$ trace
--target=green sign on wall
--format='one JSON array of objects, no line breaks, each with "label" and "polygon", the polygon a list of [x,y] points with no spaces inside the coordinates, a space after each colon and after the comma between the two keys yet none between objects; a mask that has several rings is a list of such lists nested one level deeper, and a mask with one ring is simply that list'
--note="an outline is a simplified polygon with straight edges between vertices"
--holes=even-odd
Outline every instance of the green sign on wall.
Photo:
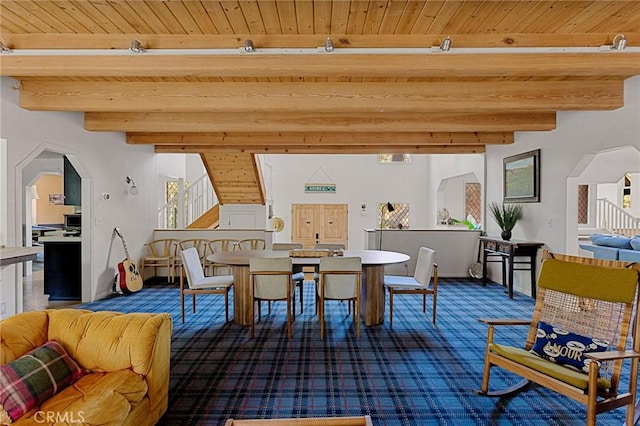
[{"label": "green sign on wall", "polygon": [[336,184],[332,183],[306,183],[304,189],[306,193],[336,193]]}]

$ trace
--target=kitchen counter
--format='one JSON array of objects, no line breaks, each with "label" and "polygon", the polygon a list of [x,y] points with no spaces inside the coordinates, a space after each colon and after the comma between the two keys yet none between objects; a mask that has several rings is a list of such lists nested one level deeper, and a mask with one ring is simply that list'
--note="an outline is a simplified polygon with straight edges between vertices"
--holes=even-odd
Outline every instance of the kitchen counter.
[{"label": "kitchen counter", "polygon": [[38,253],[42,252],[42,248],[36,247],[2,247],[0,250],[0,266],[6,266],[11,264],[18,263],[35,260]]}]

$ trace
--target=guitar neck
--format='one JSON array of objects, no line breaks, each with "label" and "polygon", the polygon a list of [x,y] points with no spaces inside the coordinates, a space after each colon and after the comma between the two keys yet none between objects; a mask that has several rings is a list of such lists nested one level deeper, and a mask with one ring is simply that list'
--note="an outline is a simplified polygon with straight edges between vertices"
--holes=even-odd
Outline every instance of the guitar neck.
[{"label": "guitar neck", "polygon": [[118,228],[114,228],[115,231],[120,238],[123,244],[124,249],[126,258],[127,260],[131,258],[130,257],[126,243],[124,236],[122,234]]}]

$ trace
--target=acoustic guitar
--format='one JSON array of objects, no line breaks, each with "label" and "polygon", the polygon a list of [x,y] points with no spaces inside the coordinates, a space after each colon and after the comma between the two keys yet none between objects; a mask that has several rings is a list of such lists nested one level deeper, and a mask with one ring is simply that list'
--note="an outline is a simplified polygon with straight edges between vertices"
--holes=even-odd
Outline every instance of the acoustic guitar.
[{"label": "acoustic guitar", "polygon": [[114,292],[121,294],[130,294],[141,290],[143,286],[143,280],[136,265],[135,261],[130,258],[125,239],[119,229],[117,227],[113,229],[122,241],[124,248],[126,257],[123,261],[118,263],[118,272],[114,284]]}]

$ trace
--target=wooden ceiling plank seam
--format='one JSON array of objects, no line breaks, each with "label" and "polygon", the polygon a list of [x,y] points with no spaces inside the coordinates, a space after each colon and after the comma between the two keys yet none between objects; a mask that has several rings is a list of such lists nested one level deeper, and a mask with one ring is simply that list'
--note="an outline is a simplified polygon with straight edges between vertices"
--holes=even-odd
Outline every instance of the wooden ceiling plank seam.
[{"label": "wooden ceiling plank seam", "polygon": [[[194,34],[203,34],[203,31],[198,24],[190,12],[188,7],[186,5],[187,3],[182,1],[178,2],[164,2],[172,14],[183,29],[185,33],[189,35]],[[196,8],[199,2],[188,3]]]},{"label": "wooden ceiling plank seam", "polygon": [[198,145],[209,146],[213,148],[218,146],[269,145],[351,145],[355,144],[386,145],[405,145],[409,144],[422,145],[439,145],[510,144],[514,142],[514,132],[428,132],[402,133],[382,132],[376,133],[326,132],[288,133],[278,132],[266,133],[262,132],[248,133],[214,133],[190,132],[186,133],[148,132],[140,133],[127,133],[126,140],[128,144],[177,145]]},{"label": "wooden ceiling plank seam", "polygon": [[447,34],[453,33],[457,33],[461,32],[468,22],[473,20],[480,9],[482,5],[482,2],[471,1],[473,2],[464,2],[461,7],[457,12],[447,24]]},{"label": "wooden ceiling plank seam", "polygon": [[567,17],[577,16],[589,2],[571,1],[561,0],[553,2],[547,1],[543,13],[539,16],[539,20],[535,22],[531,22],[526,31],[538,32],[542,21],[544,23],[544,27],[550,32],[558,32],[558,28],[568,21]]},{"label": "wooden ceiling plank seam", "polygon": [[[522,25],[522,17],[530,14],[535,15],[535,11],[539,9],[543,11],[539,19],[545,19],[541,16],[549,12],[543,8],[545,7],[539,7],[538,4],[543,4],[532,1],[523,2],[522,4],[524,8],[520,8],[516,9],[511,7],[508,0],[501,3],[504,7],[499,15],[499,21],[495,21],[491,20],[494,24],[489,32],[505,33],[505,29],[519,28],[518,25]],[[539,25],[543,21],[535,21]],[[529,5],[529,9],[525,7]],[[508,32],[516,32],[515,30]]]},{"label": "wooden ceiling plank seam", "polygon": [[296,3],[293,1],[275,1],[275,4],[281,27],[282,34],[298,34],[298,21],[296,11]]},{"label": "wooden ceiling plank seam", "polygon": [[298,29],[298,34],[302,34],[307,35],[314,34],[314,2],[306,1],[295,1],[296,15],[296,25]]},{"label": "wooden ceiling plank seam", "polygon": [[253,0],[254,1],[244,1],[239,3],[240,7],[250,33],[253,34],[267,34],[266,27],[264,21],[264,17],[262,14],[257,1]]},{"label": "wooden ceiling plank seam", "polygon": [[[230,153],[242,152],[248,154],[359,154],[380,154],[392,152],[397,152],[415,154],[464,154],[483,153],[487,150],[484,145],[474,145],[470,146],[458,145],[452,146],[448,145],[436,146],[371,146],[367,145],[355,146],[331,146],[296,146],[274,147],[249,146],[242,148],[217,148],[214,150],[207,148],[207,152]],[[154,147],[154,152],[159,154],[166,153],[199,153],[204,149],[201,147],[188,147],[177,145],[160,145]],[[231,178],[230,181],[237,182]]]},{"label": "wooden ceiling plank seam", "polygon": [[66,11],[74,11],[75,5],[70,1],[59,1],[53,2],[48,1],[44,2],[40,2],[39,5],[42,9],[47,11],[50,15],[54,17],[73,33],[82,33],[91,32],[91,27],[95,28],[90,19],[84,15],[79,13],[69,13]]},{"label": "wooden ceiling plank seam", "polygon": [[11,21],[15,23],[19,23],[19,26],[23,27],[26,32],[35,32],[39,33],[58,32],[54,27],[50,25],[42,19],[31,12],[25,8],[26,5],[20,2],[14,2],[12,9],[6,8],[3,9],[2,21],[6,17]]},{"label": "wooden ceiling plank seam", "polygon": [[339,1],[337,2],[332,2],[331,15],[331,28],[330,30],[331,34],[347,34],[347,28],[348,18],[350,6],[350,1]]},{"label": "wooden ceiling plank seam", "polygon": [[[579,26],[573,31],[582,30],[588,33],[597,29],[603,32],[611,32],[611,37],[614,37],[617,33],[624,32],[633,28],[638,28],[638,22],[640,22],[640,3],[636,1],[628,3],[621,3],[615,11],[611,6],[607,11],[610,15],[610,19],[615,21],[617,25],[615,28],[611,28],[609,22],[605,23],[607,20],[602,21],[601,18],[605,12],[597,13],[592,16],[593,20],[586,21],[584,26]],[[592,5],[591,7],[596,7],[596,5]]]},{"label": "wooden ceiling plank seam", "polygon": [[593,18],[607,12],[607,10],[611,8],[611,5],[605,4],[599,4],[591,4],[574,15],[570,21],[567,21],[557,28],[557,32],[565,33],[578,32],[583,32],[586,28],[587,32]]},{"label": "wooden ceiling plank seam", "polygon": [[108,30],[109,33],[113,32],[126,34],[127,33],[137,33],[137,31],[113,6],[110,2],[92,2],[92,6],[96,8],[103,15],[108,19],[113,28]]},{"label": "wooden ceiling plank seam", "polygon": [[[500,1],[498,7],[493,10],[490,17],[484,20],[483,24],[484,28],[481,26],[478,30],[479,33],[484,34],[503,34],[500,28],[503,28],[502,23],[509,15],[512,9],[509,5],[513,1],[509,0],[504,1]],[[529,2],[521,2],[521,4],[525,5]],[[538,3],[542,6],[543,2]]]},{"label": "wooden ceiling plank seam", "polygon": [[202,34],[217,34],[218,30],[200,1],[193,1],[191,2],[186,2],[185,5],[186,9],[199,29]]},{"label": "wooden ceiling plank seam", "polygon": [[271,35],[275,35],[282,34],[282,28],[279,15],[276,13],[277,7],[274,0],[265,0],[257,3],[257,7],[262,18],[264,34]]},{"label": "wooden ceiling plank seam", "polygon": [[161,83],[39,82],[23,80],[20,92],[20,107],[31,110],[109,112],[121,111],[126,112],[285,112],[291,111],[328,112],[408,112],[496,111],[500,110],[525,111],[616,109],[623,105],[624,83],[616,81],[551,81],[484,83],[409,83],[372,84],[332,83],[272,83],[265,85],[258,83]]},{"label": "wooden ceiling plank seam", "polygon": [[230,37],[237,38],[233,33],[233,29],[227,17],[223,7],[219,2],[215,1],[205,1],[203,4],[204,9],[213,23],[217,30],[219,35]]},{"label": "wooden ceiling plank seam", "polygon": [[349,34],[363,34],[365,22],[370,5],[368,1],[351,1],[350,4],[346,27]]},{"label": "wooden ceiling plank seam", "polygon": [[136,29],[137,32],[144,33],[153,33],[154,31],[143,16],[142,14],[147,11],[144,8],[144,2],[140,2],[139,6],[137,3],[133,4],[129,2],[112,2],[112,7],[128,22],[131,27]]},{"label": "wooden ceiling plank seam", "polygon": [[75,38],[84,36],[95,37],[113,37],[114,35],[113,29],[114,29],[113,23],[99,10],[94,6],[92,2],[73,0],[73,4],[79,15],[82,15],[84,19],[95,24],[87,29],[92,33],[88,35],[78,33],[74,35],[47,34],[47,39],[66,36]]},{"label": "wooden ceiling plank seam", "polygon": [[323,2],[313,1],[313,23],[314,27],[313,32],[315,34],[332,34],[331,23],[332,12],[333,2],[327,1]]},{"label": "wooden ceiling plank seam", "polygon": [[[480,2],[477,14],[474,18],[469,20],[465,25],[463,31],[467,34],[478,34],[482,32],[481,28],[486,25],[487,21],[493,21],[493,15],[495,11],[499,8],[502,2],[500,1],[491,1],[489,2]],[[534,8],[535,4],[531,4],[531,8]]]},{"label": "wooden ceiling plank seam", "polygon": [[338,114],[316,113],[311,114],[289,113],[253,113],[250,120],[240,114],[220,113],[140,113],[133,116],[129,113],[96,113],[86,112],[84,116],[84,128],[91,131],[146,132],[152,131],[161,132],[363,132],[491,132],[536,131],[554,130],[556,126],[556,112],[520,113],[516,112],[490,113],[379,114]]},{"label": "wooden ceiling plank seam", "polygon": [[384,14],[380,22],[380,26],[375,34],[393,34],[395,33],[405,8],[407,7],[407,1],[394,1],[392,2],[387,2]]},{"label": "wooden ceiling plank seam", "polygon": [[421,32],[425,33],[450,34],[448,26],[449,21],[456,15],[462,6],[462,2],[455,1],[453,2],[443,2],[441,7],[430,24],[428,28],[424,28]]},{"label": "wooden ceiling plank seam", "polygon": [[382,25],[383,20],[386,12],[387,1],[379,0],[369,1],[369,7],[365,19],[362,32],[364,34],[378,34]]},{"label": "wooden ceiling plank seam", "polygon": [[[157,28],[153,38],[153,47],[158,48],[162,45],[158,40],[161,40],[165,37],[181,37],[178,41],[178,46],[184,46],[183,41],[190,36],[186,30],[170,8],[168,7],[167,2],[159,2],[152,0],[145,0],[145,3],[152,12],[155,17],[159,20],[166,29],[167,36],[162,34],[165,30],[160,27]],[[143,35],[141,35],[141,42],[144,40],[150,38]]]},{"label": "wooden ceiling plank seam", "polygon": [[233,33],[238,34],[250,34],[250,32],[243,15],[239,3],[236,1],[221,1],[220,3],[224,11],[225,15],[231,26]]},{"label": "wooden ceiling plank seam", "polygon": [[[415,35],[423,35],[433,23],[440,10],[443,6],[444,2],[440,1],[431,1],[422,3],[418,2],[412,2],[405,8],[404,15],[396,29],[401,33],[407,33]],[[437,41],[442,38],[440,34],[437,34]],[[437,44],[436,39],[433,44]]]}]

